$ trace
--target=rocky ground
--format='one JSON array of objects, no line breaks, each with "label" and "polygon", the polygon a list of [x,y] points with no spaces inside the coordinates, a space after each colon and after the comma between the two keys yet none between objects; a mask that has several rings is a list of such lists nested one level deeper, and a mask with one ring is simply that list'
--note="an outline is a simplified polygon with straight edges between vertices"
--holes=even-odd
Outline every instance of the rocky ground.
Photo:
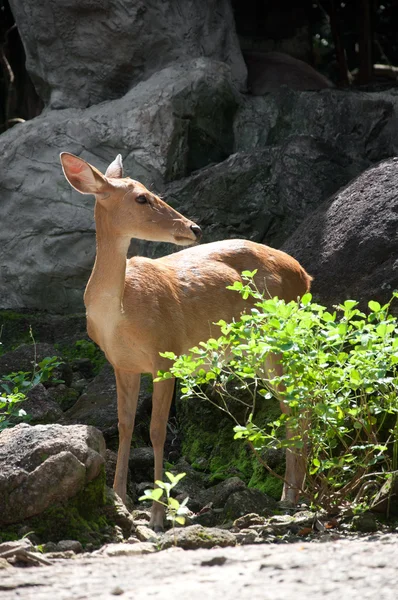
[{"label": "rocky ground", "polygon": [[24,568],[10,567],[1,572],[0,589],[2,600],[30,600],[105,599],[120,595],[127,599],[144,600],[151,598],[188,598],[192,600],[207,598],[271,599],[276,600],[317,598],[361,600],[376,597],[380,600],[395,599],[398,585],[398,567],[396,559],[398,551],[398,536],[394,534],[368,536],[352,540],[327,538],[327,542],[302,542],[290,544],[262,544],[236,547],[190,550],[173,547],[157,554],[125,556],[81,555],[71,560],[53,559],[51,566]]}]

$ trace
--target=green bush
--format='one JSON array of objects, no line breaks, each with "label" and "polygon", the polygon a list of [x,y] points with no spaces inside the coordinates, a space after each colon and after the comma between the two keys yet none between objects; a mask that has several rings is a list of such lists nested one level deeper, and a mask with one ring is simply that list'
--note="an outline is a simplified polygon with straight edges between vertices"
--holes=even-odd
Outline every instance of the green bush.
[{"label": "green bush", "polygon": [[[247,311],[238,322],[228,323],[220,320],[221,336],[217,339],[211,339],[192,349],[189,355],[178,357],[171,353],[163,354],[175,362],[168,373],[160,373],[161,378],[178,377],[183,380],[182,394],[209,400],[235,420],[235,438],[247,441],[254,451],[264,447],[289,448],[303,457],[307,470],[304,493],[314,505],[334,511],[350,502],[351,507],[364,505],[370,501],[370,490],[382,484],[397,467],[398,445],[398,353],[398,320],[389,314],[390,303],[382,306],[376,301],[369,302],[369,315],[361,312],[356,301],[348,300],[331,312],[325,307],[313,302],[310,294],[305,295],[300,302],[285,302],[277,298],[265,298],[253,285],[254,272],[243,272],[243,283],[237,281],[231,288],[250,301]],[[274,394],[288,406],[288,413],[261,427],[253,423],[256,403]],[[283,366],[283,374],[264,370],[265,358],[270,355]],[[245,404],[248,410],[237,418],[231,407],[238,401]],[[287,425],[294,433],[291,439],[284,439],[284,430]],[[219,393],[215,401],[214,388]],[[214,391],[207,393],[210,384]]]}]

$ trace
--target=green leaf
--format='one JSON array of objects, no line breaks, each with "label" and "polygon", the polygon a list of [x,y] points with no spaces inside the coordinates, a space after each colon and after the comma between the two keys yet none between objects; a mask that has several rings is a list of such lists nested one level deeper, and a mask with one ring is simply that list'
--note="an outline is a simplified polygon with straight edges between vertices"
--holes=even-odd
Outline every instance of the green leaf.
[{"label": "green leaf", "polygon": [[178,510],[180,506],[180,503],[175,498],[171,497],[168,500],[168,504],[169,508],[173,509],[174,510]]},{"label": "green leaf", "polygon": [[256,275],[257,271],[257,269],[256,269],[252,271],[250,271],[246,270],[242,272],[242,277],[246,278],[250,278],[251,279]]},{"label": "green leaf", "polygon": [[163,490],[160,488],[156,488],[152,490],[151,495],[154,500],[158,500],[162,497],[163,493]]},{"label": "green leaf", "polygon": [[381,306],[379,302],[370,300],[368,303],[368,307],[374,312],[378,312],[381,310]]},{"label": "green leaf", "polygon": [[178,524],[183,525],[185,524],[185,517],[181,516],[176,516],[174,519]]},{"label": "green leaf", "polygon": [[156,480],[155,483],[160,489],[164,490],[170,485],[160,480]]},{"label": "green leaf", "polygon": [[358,302],[354,300],[346,300],[343,306],[346,311],[348,310],[349,311],[353,309],[354,307],[358,305]]}]

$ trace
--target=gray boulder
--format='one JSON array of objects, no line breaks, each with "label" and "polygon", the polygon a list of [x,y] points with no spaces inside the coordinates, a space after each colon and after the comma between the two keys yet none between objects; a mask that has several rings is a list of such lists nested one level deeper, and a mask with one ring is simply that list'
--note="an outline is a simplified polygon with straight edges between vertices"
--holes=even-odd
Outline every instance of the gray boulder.
[{"label": "gray boulder", "polygon": [[235,80],[240,87],[245,83],[246,69],[239,47],[230,0],[218,0],[215,7],[213,0],[186,0],[177,4],[172,0],[157,1],[109,2],[86,0],[71,0],[65,3],[54,0],[37,0],[27,6],[17,0],[11,0],[10,5],[23,41],[26,54],[26,66],[39,94],[46,104],[55,109],[71,107],[84,108],[103,101],[121,97],[136,83],[175,61],[204,57],[224,61],[230,66]]},{"label": "gray boulder", "polygon": [[76,193],[64,178],[59,161],[59,153],[65,150],[81,156],[103,171],[119,152],[124,156],[125,173],[159,192],[163,191],[163,181],[183,177],[213,161],[223,161],[233,150],[232,123],[238,100],[226,65],[202,59],[165,68],[138,85],[121,99],[83,110],[50,111],[3,134],[0,139],[0,192],[2,200],[2,226],[0,230],[0,309],[21,307],[59,312],[72,312],[82,309],[82,295],[92,267],[95,252],[93,199]]},{"label": "gray boulder", "polygon": [[37,366],[44,358],[49,357],[59,356],[59,353],[52,344],[44,343],[39,343],[35,344],[23,344],[14,350],[4,353],[0,358],[0,376],[20,371],[31,373],[38,368]]},{"label": "gray boulder", "polygon": [[[18,408],[23,409],[27,414],[30,425],[41,424],[56,423],[62,419],[63,411],[57,402],[53,400],[45,387],[39,383],[27,392],[27,399],[18,404]],[[24,422],[24,417],[13,417],[13,422]]]},{"label": "gray boulder", "polygon": [[[209,242],[227,238],[243,238],[278,247],[293,233],[301,221],[329,195],[344,184],[349,177],[345,157],[337,154],[334,148],[309,136],[292,136],[283,144],[254,152],[242,152],[231,155],[227,160],[199,171],[184,179],[170,183],[166,189],[166,199],[178,210],[200,224],[203,230],[203,242]],[[153,257],[166,254],[170,250],[167,245],[142,242],[137,245],[145,255]],[[309,169],[308,164],[314,165]]]},{"label": "gray boulder", "polygon": [[33,427],[24,423],[13,428],[7,429],[0,433],[0,525],[18,523],[27,518],[39,514],[56,502],[70,499],[83,489],[85,485],[99,475],[104,465],[105,443],[102,434],[94,428],[82,425],[65,427],[58,425],[38,425]]},{"label": "gray boulder", "polygon": [[[235,151],[249,152],[269,146],[282,144],[292,136],[304,135],[331,146],[335,152],[335,161],[340,160],[347,173],[347,182],[373,163],[398,153],[398,129],[397,125],[398,105],[398,95],[393,91],[370,93],[350,92],[339,90],[324,90],[318,93],[293,91],[287,88],[282,88],[262,97],[245,96],[234,120],[235,136]],[[316,165],[310,162],[307,168],[311,169]]]},{"label": "gray boulder", "polygon": [[268,515],[275,509],[277,504],[275,500],[259,490],[254,488],[253,488],[239,490],[230,495],[226,501],[223,512],[225,518],[233,520],[249,513],[255,513],[261,515]]},{"label": "gray boulder", "polygon": [[[370,168],[354,180],[337,194],[325,202],[301,224],[299,228],[283,246],[283,250],[294,255],[314,277],[312,289],[316,298],[329,306],[343,301],[348,298],[359,300],[362,308],[366,308],[367,300],[374,299],[384,303],[390,299],[394,290],[398,289],[398,193],[398,157],[382,162]],[[391,309],[397,314],[396,302]]]},{"label": "gray boulder", "polygon": [[[93,426],[110,436],[117,435],[117,425],[118,421],[117,410],[117,401],[116,384],[114,371],[111,365],[107,364],[88,386],[85,392],[80,397],[70,410],[64,413],[64,422],[68,424],[82,423]],[[151,406],[152,388],[152,379],[146,375],[141,378],[141,387],[137,409],[135,435],[141,430],[140,425],[147,431],[149,418],[147,418]]]}]

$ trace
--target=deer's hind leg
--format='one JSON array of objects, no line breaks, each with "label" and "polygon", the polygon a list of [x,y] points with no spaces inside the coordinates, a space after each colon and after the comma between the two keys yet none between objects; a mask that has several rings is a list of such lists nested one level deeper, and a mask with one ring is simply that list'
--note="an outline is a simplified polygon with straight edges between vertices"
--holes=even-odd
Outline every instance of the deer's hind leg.
[{"label": "deer's hind leg", "polygon": [[[305,448],[302,452],[298,449],[286,449],[286,466],[284,483],[281,500],[287,504],[293,506],[297,504],[299,496],[303,489],[306,473]],[[284,388],[283,384],[272,384],[272,378],[283,375],[283,368],[278,355],[270,354],[265,361],[265,370],[267,379],[271,380],[271,385],[272,389],[280,403],[281,412],[285,414],[290,414],[291,410],[289,406],[282,400],[279,392],[282,392]],[[286,439],[290,440],[293,436],[297,435],[297,431],[293,431],[287,424],[286,429]],[[306,443],[304,421],[301,425],[301,436],[304,447]]]}]

